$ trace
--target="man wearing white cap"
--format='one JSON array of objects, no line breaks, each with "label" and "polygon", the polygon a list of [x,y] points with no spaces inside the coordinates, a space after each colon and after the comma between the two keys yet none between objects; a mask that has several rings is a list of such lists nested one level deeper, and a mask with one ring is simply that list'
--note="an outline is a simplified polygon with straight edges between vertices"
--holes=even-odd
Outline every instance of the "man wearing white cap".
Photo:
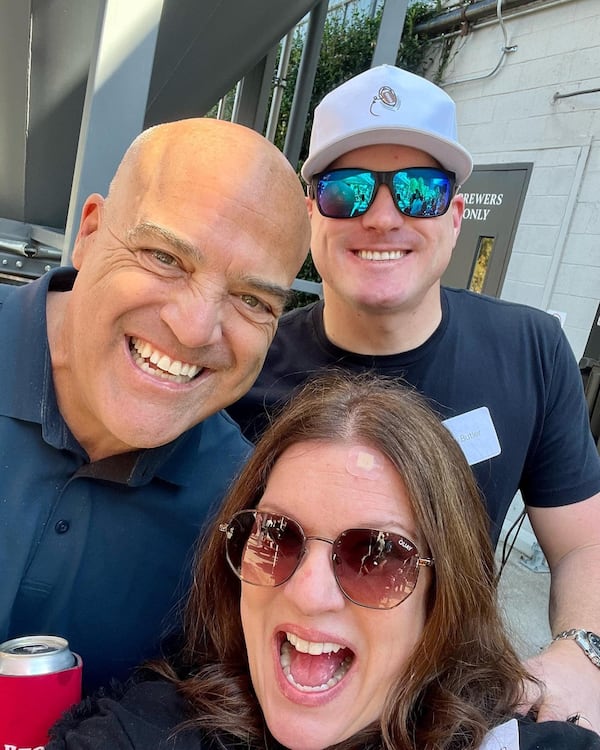
[{"label": "man wearing white cap", "polygon": [[270,413],[289,398],[291,392],[320,369],[335,366],[358,372],[369,370],[398,378],[423,392],[461,444],[475,472],[490,515],[492,541],[496,543],[507,511],[516,492],[520,489],[532,524],[552,573],[550,619],[555,641],[527,666],[547,685],[541,702],[532,684],[523,705],[535,704],[539,720],[571,718],[600,731],[600,639],[590,631],[600,632],[600,459],[591,436],[580,374],[570,347],[555,318],[542,311],[459,290],[443,288],[440,283],[460,230],[465,201],[458,191],[473,169],[470,155],[457,141],[455,104],[438,86],[393,66],[383,65],[356,76],[327,95],[315,110],[310,150],[301,172],[308,185],[307,203],[312,225],[311,255],[323,281],[323,300],[283,316],[263,370],[250,393],[229,410],[251,439],[266,425]]}]

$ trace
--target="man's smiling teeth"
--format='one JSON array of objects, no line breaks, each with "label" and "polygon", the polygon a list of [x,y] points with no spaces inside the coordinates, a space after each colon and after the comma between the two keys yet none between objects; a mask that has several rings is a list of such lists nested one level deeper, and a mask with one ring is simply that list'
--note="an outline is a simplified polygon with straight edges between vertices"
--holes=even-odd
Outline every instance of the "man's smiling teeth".
[{"label": "man's smiling teeth", "polygon": [[280,651],[280,663],[287,680],[297,689],[304,692],[322,692],[331,688],[341,681],[347,672],[354,658],[350,654],[345,657],[329,680],[324,684],[312,686],[299,684],[294,679],[291,673],[291,660],[292,648],[300,652],[316,656],[324,654],[336,653],[345,648],[342,645],[330,642],[311,642],[303,639],[292,633],[286,633],[287,640],[283,641]]},{"label": "man's smiling teeth", "polygon": [[360,258],[366,260],[384,261],[389,260],[396,260],[402,258],[407,254],[406,251],[397,250],[395,251],[385,251],[359,250],[355,254]]},{"label": "man's smiling teeth", "polygon": [[130,346],[135,364],[143,371],[171,382],[180,383],[186,383],[190,381],[197,375],[201,368],[195,365],[177,360],[173,360],[168,356],[153,348],[149,343],[133,337],[130,341]]}]

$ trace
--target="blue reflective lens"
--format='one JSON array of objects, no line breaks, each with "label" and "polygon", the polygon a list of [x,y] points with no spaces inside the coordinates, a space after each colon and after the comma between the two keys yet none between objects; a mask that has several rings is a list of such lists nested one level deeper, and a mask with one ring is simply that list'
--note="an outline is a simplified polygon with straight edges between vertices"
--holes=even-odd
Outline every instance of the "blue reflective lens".
[{"label": "blue reflective lens", "polygon": [[328,171],[315,176],[311,184],[320,214],[330,218],[349,218],[364,215],[373,202],[379,187],[384,184],[388,187],[399,211],[404,215],[414,218],[431,218],[443,215],[448,209],[454,193],[455,177],[453,173],[433,167],[411,167],[396,171],[383,172],[354,168],[343,168]]}]

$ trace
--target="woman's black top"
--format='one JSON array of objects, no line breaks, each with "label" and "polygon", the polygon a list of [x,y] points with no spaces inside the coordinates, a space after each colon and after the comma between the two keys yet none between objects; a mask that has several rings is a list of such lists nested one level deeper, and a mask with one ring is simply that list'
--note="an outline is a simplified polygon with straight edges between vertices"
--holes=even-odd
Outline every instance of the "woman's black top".
[{"label": "woman's black top", "polygon": [[[239,741],[227,736],[220,737],[218,742],[209,739],[199,730],[174,731],[179,724],[189,718],[184,699],[180,697],[173,684],[162,680],[148,680],[133,685],[118,699],[106,697],[88,699],[77,706],[53,728],[46,750],[217,750],[226,750],[240,747]],[[600,736],[580,726],[564,722],[535,722],[523,719],[519,721],[519,750],[600,750]]]}]

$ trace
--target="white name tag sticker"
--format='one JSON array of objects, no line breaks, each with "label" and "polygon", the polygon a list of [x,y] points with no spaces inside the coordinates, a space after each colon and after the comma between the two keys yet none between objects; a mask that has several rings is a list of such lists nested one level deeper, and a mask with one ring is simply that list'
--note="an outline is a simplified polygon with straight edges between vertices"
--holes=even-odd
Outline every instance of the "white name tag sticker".
[{"label": "white name tag sticker", "polygon": [[450,418],[443,421],[444,425],[450,432],[459,444],[468,461],[469,465],[473,465],[501,454],[501,449],[497,434],[488,407],[480,407],[471,411]]},{"label": "white name tag sticker", "polygon": [[518,724],[516,719],[512,719],[507,722],[491,730],[486,736],[483,743],[480,747],[480,750],[519,750],[519,741]]}]

